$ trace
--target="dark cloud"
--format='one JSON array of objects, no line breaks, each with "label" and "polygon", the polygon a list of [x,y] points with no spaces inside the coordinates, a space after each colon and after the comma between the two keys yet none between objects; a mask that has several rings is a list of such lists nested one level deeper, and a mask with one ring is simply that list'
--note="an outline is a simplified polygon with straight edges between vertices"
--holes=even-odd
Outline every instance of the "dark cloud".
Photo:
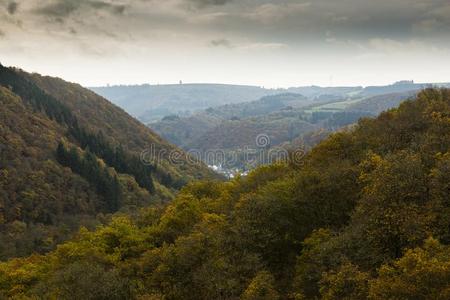
[{"label": "dark cloud", "polygon": [[198,7],[202,7],[213,6],[219,6],[224,5],[233,1],[234,0],[185,0],[188,2]]},{"label": "dark cloud", "polygon": [[90,6],[95,9],[106,9],[116,14],[122,14],[124,13],[126,9],[126,5],[120,4],[112,4],[107,2],[101,1],[96,1],[90,0],[92,1],[86,1],[86,3],[89,7]]},{"label": "dark cloud", "polygon": [[17,2],[13,1],[9,2],[9,3],[7,7],[8,13],[12,15],[16,13],[19,5]]},{"label": "dark cloud", "polygon": [[113,7],[113,11],[117,14],[121,15],[125,13],[127,6],[123,5],[115,5],[117,6]]},{"label": "dark cloud", "polygon": [[[309,83],[320,82],[323,74],[348,75],[346,81],[368,74],[365,83],[375,78],[391,76],[390,68],[395,62],[402,61],[394,71],[401,74],[424,69],[423,78],[434,76],[427,68],[437,62],[435,74],[450,74],[442,66],[450,63],[450,0],[231,0],[0,0],[0,28],[8,35],[0,42],[0,54],[13,60],[19,56],[17,49],[24,49],[23,55],[44,59],[33,59],[33,63],[51,66],[45,59],[52,61],[56,56],[66,60],[66,50],[72,57],[78,57],[81,65],[87,56],[86,66],[92,68],[92,62],[111,68],[111,62],[123,61],[123,71],[133,64],[142,73],[134,72],[128,77],[146,80],[166,80],[176,73],[195,74],[191,81],[199,80],[212,69],[214,74],[224,73],[224,81],[240,80],[247,82],[255,78],[264,84],[279,84],[267,82],[271,80],[289,81],[304,80]],[[216,72],[215,65],[218,54],[224,57],[218,62],[227,70],[233,73],[228,78],[225,72]],[[120,73],[109,72],[102,75],[106,78],[115,77],[120,83]],[[271,72],[266,76],[263,70],[279,69],[280,77]],[[80,75],[81,81],[85,77],[104,78],[93,73]],[[360,69],[374,67],[373,72],[366,70],[363,75]],[[220,74],[210,80],[221,81]],[[160,72],[150,72],[157,69],[164,69]],[[386,65],[379,63],[386,58]],[[91,62],[90,57],[99,58]]]},{"label": "dark cloud", "polygon": [[304,0],[289,0],[267,1],[244,0],[231,3],[225,7],[210,7],[208,14],[204,19],[209,28],[221,33],[225,33],[234,40],[241,38],[254,40],[266,43],[310,44],[314,42],[323,42],[327,40],[335,40],[343,42],[356,41],[363,43],[375,38],[380,38],[397,40],[402,42],[415,39],[434,42],[439,41],[450,42],[448,33],[450,29],[450,4],[448,0],[380,0],[374,1],[352,0],[316,0],[312,1]]},{"label": "dark cloud", "polygon": [[231,0],[190,0],[190,1],[198,3],[202,5],[223,5],[227,3],[233,1]]},{"label": "dark cloud", "polygon": [[[208,38],[225,34],[235,41],[243,39],[263,43],[301,43],[322,40],[335,40],[344,41],[351,40],[366,41],[373,38],[398,39],[408,40],[416,38],[448,40],[448,31],[450,27],[450,6],[447,0],[379,0],[375,1],[359,0],[243,0],[236,1],[232,0],[111,0],[41,0],[29,5],[35,13],[48,18],[53,22],[65,23],[69,17],[106,29],[114,27],[113,23],[121,23],[114,29],[120,36],[155,30],[172,33],[195,34],[207,31],[214,31]],[[209,43],[213,46],[230,47],[217,41]],[[25,2],[20,7],[21,13],[26,10]],[[104,19],[105,13],[98,17],[100,10],[110,15]],[[114,20],[114,16],[125,16],[120,20]],[[11,14],[18,7],[12,6]],[[0,0],[6,3],[13,0]]]},{"label": "dark cloud", "polygon": [[80,2],[76,1],[64,0],[66,1],[59,1],[37,9],[36,11],[40,14],[52,17],[58,17],[58,18],[62,17],[66,17],[76,11],[80,6]]},{"label": "dark cloud", "polygon": [[38,0],[32,1],[0,0],[0,5],[9,10],[4,12],[5,19],[0,21],[0,25],[18,21],[14,17],[6,15],[16,13],[18,1],[21,16],[25,26],[35,29],[49,30],[75,34],[70,28],[76,28],[77,36],[81,38],[97,34],[111,38],[130,38],[141,41],[152,35],[163,43],[172,40],[176,37],[193,41],[206,47],[241,48],[247,45],[256,45],[258,49],[265,45],[286,45],[292,48],[299,48],[335,45],[363,45],[375,40],[390,40],[405,43],[412,40],[429,44],[433,43],[450,44],[450,5],[449,0],[379,0],[375,1],[361,0],[214,0]]},{"label": "dark cloud", "polygon": [[36,10],[37,13],[42,15],[57,18],[64,18],[82,9],[106,10],[115,14],[122,14],[125,12],[126,6],[121,4],[113,4],[108,2],[95,0],[59,0],[38,8]]},{"label": "dark cloud", "polygon": [[210,43],[211,46],[216,47],[233,48],[234,46],[231,41],[230,41],[226,39],[214,39],[216,40],[211,40]]}]

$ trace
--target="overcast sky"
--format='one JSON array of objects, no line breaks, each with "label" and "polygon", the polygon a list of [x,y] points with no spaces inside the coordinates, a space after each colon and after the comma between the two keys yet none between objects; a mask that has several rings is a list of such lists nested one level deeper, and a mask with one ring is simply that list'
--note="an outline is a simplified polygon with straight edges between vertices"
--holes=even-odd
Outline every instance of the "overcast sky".
[{"label": "overcast sky", "polygon": [[236,83],[275,87],[311,85],[368,85],[383,84],[405,79],[412,79],[418,82],[450,82],[450,0],[200,0],[0,0],[0,63],[17,66],[26,70],[59,77],[88,86],[114,84],[192,82]]}]

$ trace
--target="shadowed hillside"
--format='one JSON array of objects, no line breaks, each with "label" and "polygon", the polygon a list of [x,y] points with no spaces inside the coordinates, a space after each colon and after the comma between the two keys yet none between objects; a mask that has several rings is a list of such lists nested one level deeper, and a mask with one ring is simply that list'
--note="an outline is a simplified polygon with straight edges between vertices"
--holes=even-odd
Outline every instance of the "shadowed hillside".
[{"label": "shadowed hillside", "polygon": [[[54,248],[55,244],[66,238],[82,224],[90,227],[105,219],[104,215],[170,200],[178,189],[193,179],[207,178],[214,175],[201,164],[170,163],[167,156],[176,148],[163,140],[149,129],[106,100],[78,85],[65,82],[59,79],[26,73],[20,70],[0,66],[0,152],[0,258],[27,255],[34,251],[44,252]],[[157,153],[165,153],[160,159],[144,164],[141,160],[141,152],[151,148]],[[186,159],[182,154],[180,160]]]}]

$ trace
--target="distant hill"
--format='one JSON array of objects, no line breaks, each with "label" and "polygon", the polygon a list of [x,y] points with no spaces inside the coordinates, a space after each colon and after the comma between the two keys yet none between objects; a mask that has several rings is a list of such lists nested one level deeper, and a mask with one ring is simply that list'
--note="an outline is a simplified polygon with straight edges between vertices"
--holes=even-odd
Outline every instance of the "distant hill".
[{"label": "distant hill", "polygon": [[[266,96],[256,101],[225,105],[204,110],[187,117],[173,115],[165,117],[161,121],[149,124],[151,128],[165,138],[186,150],[194,151],[201,154],[205,162],[212,164],[216,163],[209,158],[207,152],[219,150],[224,152],[232,163],[228,166],[243,169],[253,168],[246,165],[246,157],[240,157],[243,151],[259,150],[256,141],[258,136],[263,135],[269,139],[269,147],[284,147],[299,146],[303,140],[307,143],[302,145],[308,147],[318,143],[318,138],[307,138],[314,136],[326,137],[327,133],[314,134],[323,130],[330,132],[357,121],[361,117],[372,115],[371,113],[357,111],[353,112],[341,111],[343,112],[316,111],[310,112],[311,108],[320,105],[329,104],[330,99],[326,97],[311,99],[299,94],[288,93]],[[233,159],[239,156],[239,159]]]},{"label": "distant hill", "polygon": [[[402,102],[414,96],[421,90],[431,84],[415,84],[410,81],[402,81],[388,86],[355,87],[333,87],[325,88],[316,86],[292,88],[285,90],[278,90],[279,94],[264,96],[257,100],[212,107],[199,111],[187,116],[181,115],[170,115],[157,122],[148,124],[152,129],[165,138],[186,150],[194,150],[204,154],[205,151],[219,149],[223,150],[228,154],[236,153],[247,147],[255,147],[255,140],[258,135],[263,134],[269,137],[271,146],[302,146],[309,148],[318,142],[318,137],[326,137],[328,133],[335,131],[354,123],[364,117],[373,117],[386,110],[396,107]],[[243,167],[243,161],[237,161],[235,166]],[[440,86],[445,86],[448,84],[434,84]],[[210,163],[209,159],[204,160]]]},{"label": "distant hill", "polygon": [[297,108],[309,105],[316,102],[300,94],[292,93],[282,93],[273,95],[265,96],[255,101],[232,104],[227,104],[222,106],[209,108],[205,111],[209,114],[225,119],[229,119],[244,118],[268,114],[285,108]]},{"label": "distant hill", "polygon": [[[168,140],[186,149],[191,147],[198,148],[197,142],[203,139],[203,134],[215,135],[214,130],[215,128],[225,122],[233,127],[239,126],[241,119],[267,115],[274,112],[284,109],[290,109],[303,107],[311,104],[312,102],[302,95],[290,93],[267,96],[255,101],[233,104],[229,104],[204,110],[187,117],[178,116],[174,115],[165,117],[159,122],[149,124],[149,126]],[[224,136],[217,132],[218,138],[223,138],[223,142],[232,137]],[[210,147],[218,147],[218,144],[211,144]],[[254,141],[255,137],[249,139]],[[249,123],[255,123],[253,120]]]},{"label": "distant hill", "polygon": [[[155,204],[172,199],[174,193],[186,183],[194,179],[216,177],[204,165],[188,163],[182,154],[175,165],[168,160],[169,153],[179,150],[119,108],[91,91],[60,79],[31,74],[18,69],[7,68],[0,65],[0,259],[51,250],[58,242],[67,238],[82,225],[90,227],[103,220],[109,215],[119,211],[129,211],[151,203]],[[141,152],[154,148],[155,153],[166,153],[157,160],[141,161]]]},{"label": "distant hill", "polygon": [[385,86],[368,86],[362,90],[361,95],[366,97],[379,95],[386,94],[403,93],[411,91],[418,91],[432,86],[432,84],[417,84],[412,81],[401,81],[391,85]]},{"label": "distant hill", "polygon": [[275,90],[271,90],[253,86],[226,85],[224,84],[181,84],[177,85],[146,85],[124,86],[96,87],[90,88],[95,92],[103,96],[124,109],[133,116],[146,123],[153,122],[159,120],[164,116],[173,114],[184,115],[189,115],[196,111],[219,105],[257,100],[263,96],[275,93]]},{"label": "distant hill", "polygon": [[369,112],[376,115],[384,111],[398,106],[402,102],[417,95],[419,91],[414,89],[403,92],[392,93],[380,95],[369,97],[353,104],[349,105],[346,109],[348,111],[354,111]]},{"label": "distant hill", "polygon": [[277,145],[283,142],[292,140],[303,133],[309,132],[319,128],[314,125],[301,119],[301,116],[295,112],[280,112],[264,116],[247,118],[240,120],[227,120],[222,122],[211,130],[202,135],[196,139],[192,139],[187,146],[188,149],[198,149],[204,151],[210,149],[241,149],[245,147],[256,147],[256,139],[258,135],[263,134],[269,136],[271,145]]},{"label": "distant hill", "polygon": [[[293,87],[285,89],[266,89],[262,87],[219,84],[189,84],[167,85],[140,85],[96,87],[90,89],[106,98],[123,109],[136,118],[145,123],[154,123],[169,115],[177,115],[181,117],[187,117],[199,111],[226,105],[256,101],[265,96],[284,94],[300,94],[310,101],[333,102],[354,99],[361,99],[378,95],[407,92],[413,90],[419,91],[431,84],[416,84],[410,81],[402,81],[391,85],[364,87],[360,86],[348,87],[327,87],[313,86]],[[431,85],[443,87],[450,87],[449,83]]]},{"label": "distant hill", "polygon": [[355,94],[360,92],[364,90],[364,88],[360,86],[350,87],[331,87],[309,86],[303,87],[292,87],[287,89],[288,92],[297,93],[301,94],[309,98],[318,98],[323,97],[321,98],[331,97],[335,98],[337,97],[344,98],[351,94]]}]

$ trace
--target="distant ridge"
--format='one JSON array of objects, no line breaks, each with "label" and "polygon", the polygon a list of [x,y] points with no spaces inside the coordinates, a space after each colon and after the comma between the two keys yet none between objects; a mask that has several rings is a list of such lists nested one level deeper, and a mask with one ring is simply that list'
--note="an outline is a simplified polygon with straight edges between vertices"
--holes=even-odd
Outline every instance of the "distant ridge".
[{"label": "distant ridge", "polygon": [[361,86],[331,87],[309,86],[293,87],[285,89],[268,89],[261,87],[248,85],[206,84],[199,83],[177,84],[114,85],[105,87],[91,87],[90,89],[113,102],[144,123],[151,123],[156,122],[169,115],[189,116],[198,111],[227,104],[232,104],[255,101],[265,96],[287,93],[294,93],[301,94],[310,99],[330,97],[334,99],[352,97],[367,97],[390,93],[404,92],[410,90],[420,90],[431,85],[439,87],[450,87],[449,83],[414,83],[410,81],[401,81],[395,84],[383,86]]}]

